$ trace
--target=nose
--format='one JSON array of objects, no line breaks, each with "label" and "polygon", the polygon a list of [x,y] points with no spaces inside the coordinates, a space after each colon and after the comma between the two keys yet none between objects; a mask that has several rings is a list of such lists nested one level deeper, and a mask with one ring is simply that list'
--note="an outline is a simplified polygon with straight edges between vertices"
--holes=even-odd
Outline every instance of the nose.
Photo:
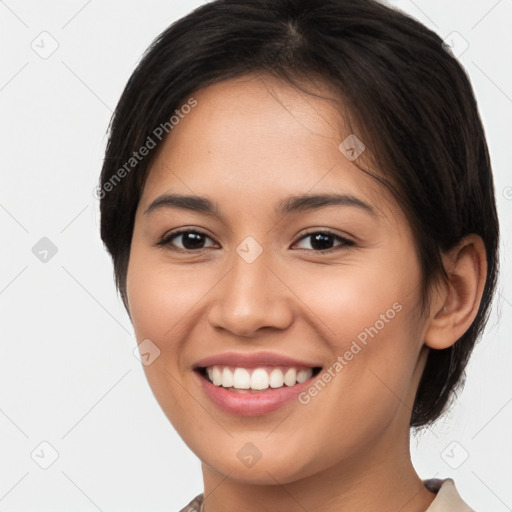
[{"label": "nose", "polygon": [[261,255],[253,261],[246,259],[235,251],[230,260],[230,269],[212,291],[212,303],[208,313],[210,325],[215,328],[227,331],[238,337],[253,338],[258,336],[264,328],[279,330],[287,329],[293,320],[293,311],[292,304],[293,294],[287,284],[282,265],[272,264],[272,257],[268,251],[263,251]]}]

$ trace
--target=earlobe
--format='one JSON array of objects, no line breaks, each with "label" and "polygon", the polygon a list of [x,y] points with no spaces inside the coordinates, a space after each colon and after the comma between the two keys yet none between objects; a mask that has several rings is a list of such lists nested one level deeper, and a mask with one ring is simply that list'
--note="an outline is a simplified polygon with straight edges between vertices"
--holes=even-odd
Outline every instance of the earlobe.
[{"label": "earlobe", "polygon": [[448,281],[445,286],[439,287],[435,290],[435,295],[431,301],[432,307],[424,340],[426,345],[434,349],[444,349],[454,344],[470,327],[478,312],[487,276],[487,262],[485,246],[479,235],[469,234],[459,244],[442,257],[448,277]]}]

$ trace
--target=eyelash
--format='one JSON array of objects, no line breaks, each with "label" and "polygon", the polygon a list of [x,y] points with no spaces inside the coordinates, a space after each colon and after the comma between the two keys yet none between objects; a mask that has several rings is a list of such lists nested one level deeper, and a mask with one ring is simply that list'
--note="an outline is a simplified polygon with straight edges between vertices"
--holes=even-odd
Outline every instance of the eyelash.
[{"label": "eyelash", "polygon": [[[346,248],[346,247],[355,246],[355,242],[345,238],[329,230],[311,230],[302,235],[295,243],[297,243],[310,236],[316,234],[330,235],[342,242],[343,243],[339,246],[323,250],[307,249],[302,250],[312,251],[318,253],[328,253]],[[164,235],[160,241],[155,244],[158,246],[165,247],[180,252],[199,252],[209,248],[208,247],[196,249],[185,249],[173,247],[171,243],[171,240],[185,233],[193,233],[201,235],[211,239],[207,234],[201,231],[193,229],[184,229]]]}]

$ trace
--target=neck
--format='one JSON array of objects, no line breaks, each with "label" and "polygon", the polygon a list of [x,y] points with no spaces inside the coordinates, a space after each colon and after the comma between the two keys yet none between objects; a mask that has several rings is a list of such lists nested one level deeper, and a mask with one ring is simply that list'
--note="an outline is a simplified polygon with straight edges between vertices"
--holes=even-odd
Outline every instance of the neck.
[{"label": "neck", "polygon": [[258,512],[262,510],[270,512],[294,511],[301,512],[349,512],[372,510],[383,512],[425,512],[435,498],[435,494],[427,490],[416,473],[411,461],[409,447],[409,433],[407,429],[405,440],[403,435],[398,438],[384,435],[365,451],[311,476],[284,485],[275,480],[267,485],[246,483],[236,480],[236,475],[222,475],[203,463],[204,494],[205,498],[204,512],[227,512],[231,511]]}]

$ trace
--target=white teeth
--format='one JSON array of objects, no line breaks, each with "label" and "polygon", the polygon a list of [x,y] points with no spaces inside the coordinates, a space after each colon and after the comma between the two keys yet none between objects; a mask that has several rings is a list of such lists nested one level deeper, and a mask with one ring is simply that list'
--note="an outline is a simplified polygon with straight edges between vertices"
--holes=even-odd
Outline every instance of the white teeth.
[{"label": "white teeth", "polygon": [[217,366],[206,367],[207,374],[210,381],[215,385],[233,389],[246,390],[250,389],[255,390],[264,390],[270,387],[274,389],[286,386],[290,387],[298,383],[304,382],[312,377],[313,373],[313,368],[303,368],[299,369],[293,368],[284,369],[278,368],[261,368],[249,369],[238,367],[232,371],[228,366]]},{"label": "white teeth", "polygon": [[222,372],[222,384],[221,382],[222,387],[233,387],[234,380],[233,378],[233,374],[229,368],[224,368]]},{"label": "white teeth", "polygon": [[251,377],[251,383],[250,388],[256,390],[263,390],[269,388],[269,376],[265,370],[261,368],[257,368],[259,369],[254,370]]},{"label": "white teeth", "polygon": [[236,368],[233,375],[233,387],[240,389],[249,389],[251,384],[251,378],[249,373],[247,369],[243,368]]},{"label": "white teeth", "polygon": [[283,372],[279,369],[275,368],[277,369],[272,370],[269,377],[269,384],[271,388],[277,388],[282,387],[284,383],[284,379]]},{"label": "white teeth", "polygon": [[213,384],[217,386],[220,386],[222,382],[222,378],[220,369],[216,366],[213,367],[212,378]]},{"label": "white teeth", "polygon": [[284,376],[284,383],[288,386],[293,386],[297,382],[296,378],[297,374],[297,372],[295,368],[289,368],[286,372]]},{"label": "white teeth", "polygon": [[310,369],[306,370],[301,370],[297,372],[297,382],[300,383],[301,383],[309,379],[312,375],[312,370]]}]

